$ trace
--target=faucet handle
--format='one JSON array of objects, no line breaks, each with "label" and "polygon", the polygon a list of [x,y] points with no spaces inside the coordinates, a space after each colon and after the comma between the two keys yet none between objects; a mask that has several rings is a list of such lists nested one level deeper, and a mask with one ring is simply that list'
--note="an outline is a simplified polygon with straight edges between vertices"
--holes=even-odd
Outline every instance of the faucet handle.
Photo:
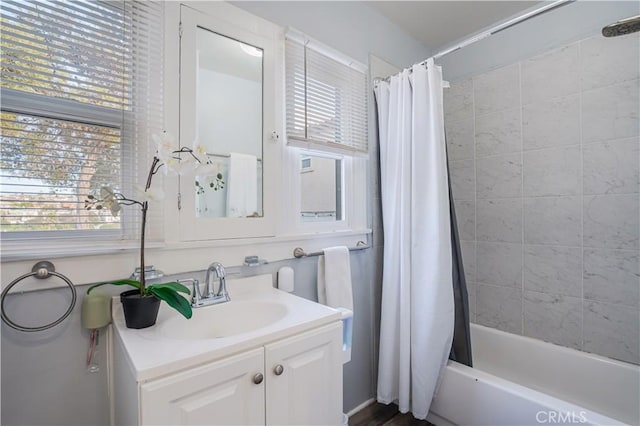
[{"label": "faucet handle", "polygon": [[202,304],[202,298],[200,290],[199,282],[197,279],[191,278],[186,278],[188,279],[177,280],[178,283],[191,283],[193,284],[193,288],[191,293],[192,295],[192,306],[198,306]]}]

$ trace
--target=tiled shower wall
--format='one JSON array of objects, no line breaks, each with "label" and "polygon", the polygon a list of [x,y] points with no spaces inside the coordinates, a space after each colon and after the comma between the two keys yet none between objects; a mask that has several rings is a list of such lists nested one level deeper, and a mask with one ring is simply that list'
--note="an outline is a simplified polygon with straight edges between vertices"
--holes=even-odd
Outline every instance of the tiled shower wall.
[{"label": "tiled shower wall", "polygon": [[468,79],[454,82],[445,93],[445,118],[450,170],[470,297],[472,320],[480,324],[637,364],[640,360],[639,185],[640,142],[639,135],[639,38],[637,34],[610,39],[598,35]]}]

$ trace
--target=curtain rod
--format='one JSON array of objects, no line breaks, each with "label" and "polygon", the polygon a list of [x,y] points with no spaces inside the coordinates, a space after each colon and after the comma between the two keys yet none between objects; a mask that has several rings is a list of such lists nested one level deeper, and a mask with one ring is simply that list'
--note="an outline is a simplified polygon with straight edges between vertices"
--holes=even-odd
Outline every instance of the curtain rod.
[{"label": "curtain rod", "polygon": [[[426,60],[416,63],[416,65],[425,65],[431,59],[438,59],[448,54],[463,48],[516,25],[554,9],[564,6],[577,0],[558,0],[523,14],[491,28],[476,35],[462,41],[451,47],[436,53]],[[388,77],[386,78],[377,78],[373,81],[388,81]],[[412,67],[407,68],[411,69]]]},{"label": "curtain rod", "polygon": [[[490,36],[498,33],[530,19],[552,10],[569,4],[577,0],[558,0],[531,11],[523,14],[487,30],[477,35],[462,41],[454,46],[441,51],[431,56],[434,60],[472,44]],[[429,59],[421,62],[420,64],[425,64]]]}]

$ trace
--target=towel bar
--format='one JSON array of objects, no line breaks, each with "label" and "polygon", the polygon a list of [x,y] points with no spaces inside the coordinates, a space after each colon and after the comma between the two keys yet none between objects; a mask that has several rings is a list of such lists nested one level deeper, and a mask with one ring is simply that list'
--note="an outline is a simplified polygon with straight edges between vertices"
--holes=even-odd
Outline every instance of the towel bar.
[{"label": "towel bar", "polygon": [[[322,251],[307,253],[300,247],[296,247],[293,252],[293,256],[296,258],[319,256],[325,253]],[[349,251],[354,251],[366,249],[371,248],[368,244],[362,241],[358,241],[355,247],[349,247]]]}]

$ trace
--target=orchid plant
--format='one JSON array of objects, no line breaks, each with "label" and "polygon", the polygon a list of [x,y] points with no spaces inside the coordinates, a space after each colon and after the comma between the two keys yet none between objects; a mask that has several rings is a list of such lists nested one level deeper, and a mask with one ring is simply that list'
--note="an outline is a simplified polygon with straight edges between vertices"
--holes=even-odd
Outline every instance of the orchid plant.
[{"label": "orchid plant", "polygon": [[[193,148],[183,147],[176,149],[173,138],[165,132],[162,137],[155,135],[151,136],[157,149],[151,164],[144,187],[134,187],[139,194],[138,199],[130,198],[108,186],[101,187],[98,196],[89,194],[85,202],[85,210],[99,210],[108,209],[113,216],[117,216],[123,206],[137,205],[141,210],[142,214],[140,248],[140,276],[139,281],[128,279],[100,283],[92,286],[87,290],[87,294],[95,288],[104,284],[123,285],[129,285],[139,289],[141,296],[148,296],[152,295],[165,302],[187,318],[191,318],[192,312],[189,302],[177,293],[189,294],[188,288],[177,282],[171,282],[147,285],[144,272],[145,268],[145,234],[147,215],[150,201],[158,201],[164,199],[164,194],[160,189],[152,188],[152,179],[161,169],[166,174],[174,174],[183,175],[195,172],[200,176],[210,177],[209,187],[216,191],[224,187],[223,176],[207,155],[205,147],[195,141]],[[204,191],[204,186],[196,181],[196,190],[199,195]]]}]

